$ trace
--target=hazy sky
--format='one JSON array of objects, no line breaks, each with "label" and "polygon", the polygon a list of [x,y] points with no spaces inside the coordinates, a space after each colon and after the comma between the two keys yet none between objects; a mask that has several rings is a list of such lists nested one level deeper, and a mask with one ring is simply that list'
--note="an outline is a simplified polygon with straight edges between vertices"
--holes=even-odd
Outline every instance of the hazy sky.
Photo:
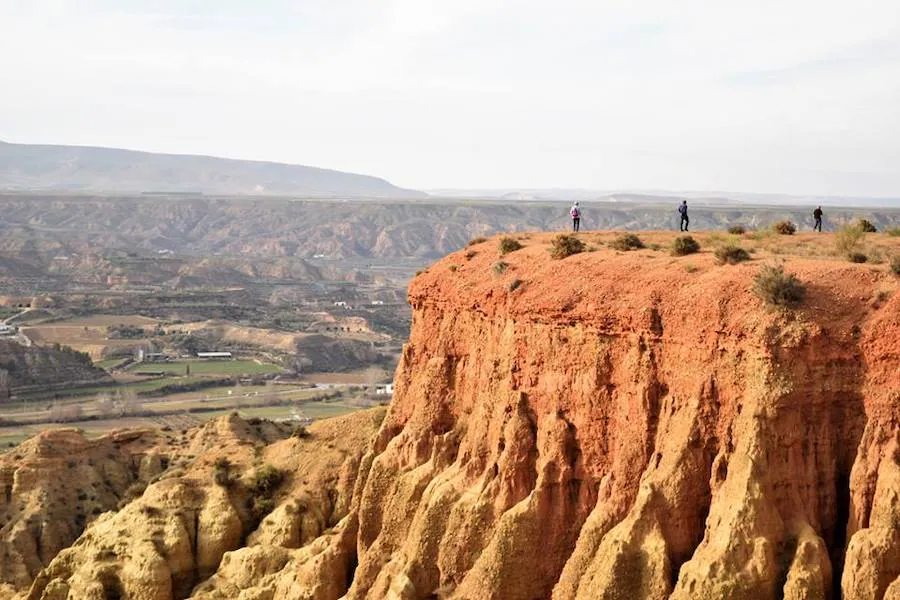
[{"label": "hazy sky", "polygon": [[896,0],[666,0],[537,2],[533,0],[0,0],[0,140],[96,145],[292,162],[379,175],[406,187],[560,187],[723,190],[823,194],[900,196],[900,1]]}]

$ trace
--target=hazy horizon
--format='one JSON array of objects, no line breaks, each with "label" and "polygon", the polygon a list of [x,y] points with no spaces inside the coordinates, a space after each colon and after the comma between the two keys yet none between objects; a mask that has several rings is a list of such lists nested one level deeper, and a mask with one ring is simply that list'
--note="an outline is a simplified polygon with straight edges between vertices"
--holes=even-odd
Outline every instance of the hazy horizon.
[{"label": "hazy horizon", "polygon": [[270,0],[249,5],[228,0],[217,3],[181,2],[38,0],[30,3],[0,1],[0,64],[10,92],[0,96],[0,139],[15,143],[70,144],[299,164],[372,175],[411,189],[555,189],[697,191],[890,198],[900,197],[900,118],[900,4],[881,0],[845,6],[835,2],[755,3],[623,3],[560,2],[552,6],[521,0],[441,2],[390,0],[380,3]]}]

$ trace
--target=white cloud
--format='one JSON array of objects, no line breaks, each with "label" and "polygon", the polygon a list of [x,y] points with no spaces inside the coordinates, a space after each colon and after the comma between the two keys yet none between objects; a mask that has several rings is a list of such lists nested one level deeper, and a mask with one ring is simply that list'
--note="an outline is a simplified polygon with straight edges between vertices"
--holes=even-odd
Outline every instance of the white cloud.
[{"label": "white cloud", "polygon": [[269,0],[264,2],[0,0],[0,71],[7,91],[0,95],[0,138],[21,141],[97,144],[299,162],[377,174],[409,187],[553,186],[718,189],[900,196],[900,118],[900,4],[891,0],[774,2],[625,0],[538,2],[531,0]]}]

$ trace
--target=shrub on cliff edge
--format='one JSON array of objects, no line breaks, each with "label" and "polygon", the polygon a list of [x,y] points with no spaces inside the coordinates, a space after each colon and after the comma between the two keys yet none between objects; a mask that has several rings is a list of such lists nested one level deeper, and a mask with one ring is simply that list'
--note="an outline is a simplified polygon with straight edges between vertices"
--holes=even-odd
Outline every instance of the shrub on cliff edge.
[{"label": "shrub on cliff edge", "polygon": [[750,256],[748,252],[739,246],[733,245],[725,245],[717,248],[714,253],[715,258],[719,264],[735,264],[749,260]]},{"label": "shrub on cliff edge", "polygon": [[499,250],[501,255],[505,255],[511,252],[517,251],[523,247],[516,239],[509,237],[504,237],[500,239]]},{"label": "shrub on cliff edge", "polygon": [[728,234],[739,235],[743,235],[746,231],[745,227],[740,225],[733,225],[727,228]]},{"label": "shrub on cliff edge", "polygon": [[857,224],[847,224],[840,227],[835,235],[835,245],[838,252],[844,255],[849,255],[855,252],[865,237],[865,231]]},{"label": "shrub on cliff edge", "polygon": [[805,286],[794,274],[786,273],[782,265],[763,265],[754,277],[753,292],[767,304],[779,306],[795,306],[802,302],[805,296]]},{"label": "shrub on cliff edge", "polygon": [[575,236],[566,234],[559,234],[551,242],[550,252],[552,259],[563,259],[569,256],[583,252],[585,249],[584,243]]},{"label": "shrub on cliff edge", "polygon": [[680,236],[673,240],[671,252],[673,256],[683,256],[699,252],[700,246],[698,242],[691,236]]},{"label": "shrub on cliff edge", "polygon": [[857,221],[857,225],[863,232],[870,233],[876,233],[877,229],[873,223],[867,219],[861,218]]},{"label": "shrub on cliff edge", "polygon": [[772,227],[773,231],[783,235],[793,235],[796,231],[796,227],[791,221],[787,220],[783,220],[773,224]]},{"label": "shrub on cliff edge", "polygon": [[612,241],[610,245],[613,249],[621,251],[627,251],[645,248],[644,244],[636,234],[627,233],[619,236]]}]

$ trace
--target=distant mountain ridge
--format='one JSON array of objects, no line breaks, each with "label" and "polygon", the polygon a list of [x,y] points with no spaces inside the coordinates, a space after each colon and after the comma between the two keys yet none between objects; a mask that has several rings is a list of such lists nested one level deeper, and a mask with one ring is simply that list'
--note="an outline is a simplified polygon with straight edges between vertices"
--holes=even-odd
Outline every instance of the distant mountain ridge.
[{"label": "distant mountain ridge", "polygon": [[210,156],[165,154],[108,148],[79,146],[15,144],[0,141],[0,190],[19,191],[40,191],[195,194],[242,195],[299,195],[321,197],[378,197],[401,198],[427,197],[424,192],[400,188],[381,178],[314,167],[268,162],[219,158]]}]

